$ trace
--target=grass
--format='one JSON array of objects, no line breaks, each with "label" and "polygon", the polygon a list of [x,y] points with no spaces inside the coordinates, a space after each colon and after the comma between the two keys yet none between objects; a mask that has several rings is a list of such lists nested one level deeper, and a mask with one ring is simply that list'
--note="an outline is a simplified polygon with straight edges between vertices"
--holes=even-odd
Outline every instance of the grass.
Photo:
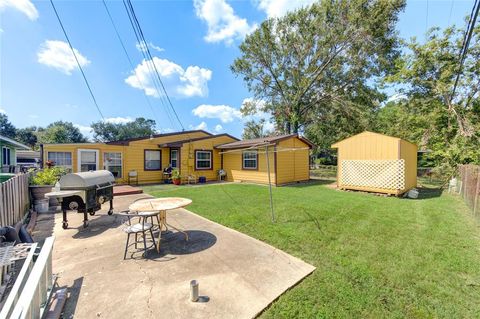
[{"label": "grass", "polygon": [[207,218],[266,242],[295,256],[317,267],[316,271],[273,303],[260,317],[265,318],[406,318],[480,318],[480,243],[478,226],[459,197],[446,194],[439,196],[432,192],[426,199],[413,200],[376,196],[369,194],[337,191],[317,182],[287,187],[274,188],[274,198],[277,223],[271,223],[267,187],[242,184],[224,184],[200,187],[178,187],[165,190],[145,186],[145,191],[157,197],[176,196],[187,197],[193,200],[190,210]]}]

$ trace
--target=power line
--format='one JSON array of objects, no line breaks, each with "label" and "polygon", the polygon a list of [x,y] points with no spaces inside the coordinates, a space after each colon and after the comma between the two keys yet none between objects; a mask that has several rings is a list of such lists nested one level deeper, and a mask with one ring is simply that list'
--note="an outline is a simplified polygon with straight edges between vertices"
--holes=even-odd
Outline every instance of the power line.
[{"label": "power line", "polygon": [[166,98],[174,114],[182,129],[184,131],[184,127],[178,116],[178,115],[171,101],[163,83],[160,76],[156,66],[154,62],[153,64],[153,59],[150,51],[147,44],[148,43],[145,39],[144,35],[138,20],[135,13],[133,6],[130,0],[126,0],[128,4],[132,14],[132,16],[138,28],[139,33],[142,40],[142,45],[143,43],[146,50],[145,50],[151,61],[155,70],[155,73],[160,83]]},{"label": "power line", "polygon": [[93,101],[102,119],[105,121],[105,119],[102,112],[101,111],[94,95],[81,65],[78,60],[77,56],[68,36],[61,20],[55,6],[53,2],[53,0],[50,0],[50,2],[63,32],[71,50],[77,64],[80,70],[86,85],[89,91]]},{"label": "power line", "polygon": [[[120,35],[112,17],[105,1],[106,0],[102,0],[108,16],[113,27],[115,31],[117,38],[119,41],[121,45],[129,63],[130,67],[131,67],[133,71],[135,68],[126,48],[124,43]],[[154,116],[157,121],[158,126],[160,122],[154,109],[150,101],[146,95],[142,94],[144,97]],[[145,89],[140,79],[136,73],[135,71],[135,78],[136,76],[138,82],[144,91],[145,91]]]},{"label": "power line", "polygon": [[469,45],[473,32],[474,28],[480,9],[480,4],[479,0],[476,0],[472,9],[472,10],[465,34],[463,43],[460,55],[460,60],[459,69],[455,81],[451,96],[449,101],[452,101],[455,94],[459,79],[462,73],[463,65],[465,60]]},{"label": "power line", "polygon": [[454,0],[452,0],[451,3],[450,9],[449,16],[447,24],[448,25],[449,25],[451,20],[454,4]]},{"label": "power line", "polygon": [[428,28],[428,22],[429,6],[429,1],[427,0],[426,3],[426,12],[425,31],[426,36],[427,36]]},{"label": "power line", "polygon": [[130,9],[125,1],[123,1],[124,7],[127,13],[128,17],[136,38],[138,44],[143,46],[140,51],[143,57],[145,62],[148,69],[148,75],[149,75],[157,93],[159,97],[161,103],[165,108],[166,114],[169,119],[171,124],[175,126],[173,119],[166,101],[161,93],[160,85],[158,83],[158,79],[153,75],[155,71],[152,66],[154,63],[148,56],[143,48],[147,45],[141,37],[138,27],[135,23],[133,16]]}]

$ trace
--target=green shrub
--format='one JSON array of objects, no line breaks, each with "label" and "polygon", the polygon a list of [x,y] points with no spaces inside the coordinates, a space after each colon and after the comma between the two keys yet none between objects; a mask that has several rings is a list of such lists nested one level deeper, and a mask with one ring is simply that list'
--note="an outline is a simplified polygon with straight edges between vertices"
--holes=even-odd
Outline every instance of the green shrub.
[{"label": "green shrub", "polygon": [[59,180],[61,176],[66,174],[67,172],[65,168],[59,167],[53,167],[51,168],[46,168],[42,170],[36,172],[31,175],[30,184],[33,185],[55,185],[55,183]]},{"label": "green shrub", "polygon": [[178,169],[173,169],[171,175],[172,179],[181,179],[181,177],[180,173]]}]

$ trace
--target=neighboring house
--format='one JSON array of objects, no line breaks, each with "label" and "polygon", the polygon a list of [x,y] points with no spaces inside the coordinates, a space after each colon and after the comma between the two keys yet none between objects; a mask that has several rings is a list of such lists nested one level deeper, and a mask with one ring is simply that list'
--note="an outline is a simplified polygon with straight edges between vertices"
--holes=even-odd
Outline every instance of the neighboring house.
[{"label": "neighboring house", "polygon": [[[268,167],[270,170],[270,180],[273,185],[282,185],[290,183],[309,180],[309,162],[310,150],[314,144],[297,134],[284,135],[247,140],[233,142],[217,146],[217,149],[222,149],[223,161],[223,168],[226,172],[228,181],[252,182],[255,183],[268,184]],[[266,149],[268,149],[269,163],[267,168],[267,162]]]},{"label": "neighboring house", "polygon": [[337,187],[343,189],[349,189],[390,194],[395,195],[400,195],[417,186],[417,145],[402,139],[373,132],[365,131],[365,132],[352,136],[336,143],[330,147],[338,149],[338,154]]},{"label": "neighboring house", "polygon": [[29,147],[21,143],[7,137],[0,135],[0,151],[1,149],[0,158],[0,172],[7,173],[15,173],[15,168],[17,164],[16,157],[16,150],[29,150]]},{"label": "neighboring house", "polygon": [[[163,180],[163,169],[169,166],[179,169],[181,175],[185,177],[191,175],[198,177],[203,176],[208,180],[216,180],[220,169],[226,170],[228,181],[245,181],[261,183],[269,183],[265,168],[266,162],[262,153],[263,149],[254,149],[250,147],[254,144],[259,144],[258,140],[246,141],[240,141],[236,138],[227,134],[214,135],[201,130],[179,132],[154,135],[150,137],[139,138],[103,143],[49,144],[42,145],[42,153],[43,161],[51,161],[56,165],[65,167],[75,172],[92,170],[107,169],[113,173],[119,183],[128,182],[128,173],[134,171],[138,174],[138,183],[157,183]],[[301,180],[308,180],[308,156],[311,143],[296,135],[260,139],[262,146],[268,145],[271,152],[271,172],[272,184],[278,185]],[[298,152],[294,152],[293,148],[301,148]],[[244,153],[241,148],[249,148]],[[245,144],[236,146],[236,142]],[[277,147],[280,152],[273,152]]]},{"label": "neighboring house", "polygon": [[21,167],[23,169],[35,168],[39,168],[40,166],[40,162],[41,156],[39,151],[27,150],[17,150],[16,155],[17,165]]}]

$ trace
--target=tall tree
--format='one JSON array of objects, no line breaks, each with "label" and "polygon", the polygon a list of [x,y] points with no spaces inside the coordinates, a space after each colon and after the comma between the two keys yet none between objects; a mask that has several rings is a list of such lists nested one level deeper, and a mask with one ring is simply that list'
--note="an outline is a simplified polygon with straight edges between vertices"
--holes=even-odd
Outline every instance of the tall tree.
[{"label": "tall tree", "polygon": [[[241,56],[235,60],[231,68],[236,75],[242,76],[248,88],[256,99],[265,101],[264,110],[272,115],[282,131],[288,133],[303,130],[307,131],[309,125],[339,118],[353,110],[356,113],[370,112],[379,105],[378,95],[374,80],[388,73],[392,67],[391,61],[399,55],[397,36],[395,28],[399,13],[405,6],[405,0],[380,0],[376,1],[358,0],[334,0],[320,2],[278,18],[269,19],[262,23],[258,29],[248,36],[240,46]],[[351,127],[350,121],[356,121],[359,117],[351,117],[346,126]],[[312,134],[316,133],[312,130],[308,130]]]},{"label": "tall tree", "polygon": [[6,114],[0,113],[0,135],[11,138],[15,138],[16,130],[16,129],[12,123],[8,120],[8,116]]},{"label": "tall tree", "polygon": [[16,140],[20,142],[33,148],[35,148],[38,140],[37,135],[37,127],[33,126],[29,127],[23,128],[16,130]]},{"label": "tall tree", "polygon": [[[419,43],[414,39],[406,44],[407,53],[397,60],[398,73],[387,78],[388,82],[402,85],[402,92],[409,99],[379,112],[379,123],[383,123],[384,130],[387,134],[396,127],[395,123],[401,123],[403,135],[411,140],[416,142],[423,148],[430,149],[436,164],[451,170],[455,168],[457,164],[473,162],[480,163],[480,58],[480,26],[475,29],[461,70],[460,53],[463,42],[465,31],[451,26],[442,32],[438,28],[434,28],[428,33],[426,43]],[[458,72],[462,72],[454,94],[452,94]],[[394,112],[396,116],[384,116],[389,112]]]},{"label": "tall tree", "polygon": [[39,139],[40,143],[81,143],[89,141],[83,135],[78,128],[74,126],[71,122],[57,121],[50,124],[43,130],[39,133]]},{"label": "tall tree", "polygon": [[242,139],[251,139],[263,137],[271,135],[272,132],[269,132],[265,130],[265,119],[261,119],[257,121],[253,120],[250,120],[246,122],[245,122],[242,134]]},{"label": "tall tree", "polygon": [[91,126],[93,130],[94,136],[94,140],[100,142],[108,142],[118,140],[122,140],[132,138],[143,137],[151,135],[156,133],[155,126],[156,124],[154,120],[144,118],[140,117],[135,119],[135,120],[124,124],[120,123],[113,123],[101,121],[93,123]]}]

